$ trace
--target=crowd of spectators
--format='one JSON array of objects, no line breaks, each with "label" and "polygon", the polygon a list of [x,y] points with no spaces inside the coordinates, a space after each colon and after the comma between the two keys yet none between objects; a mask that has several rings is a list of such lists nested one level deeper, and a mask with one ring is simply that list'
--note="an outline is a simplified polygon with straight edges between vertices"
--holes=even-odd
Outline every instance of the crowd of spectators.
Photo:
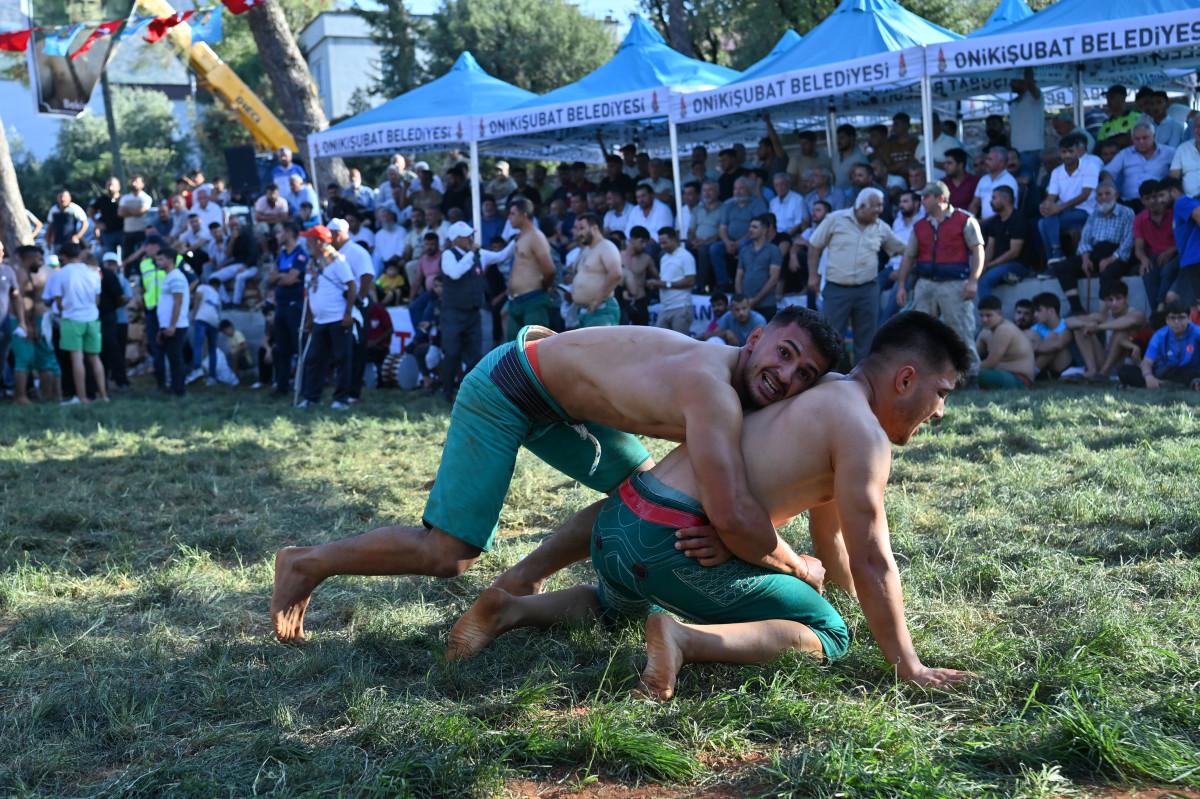
[{"label": "crowd of spectators", "polygon": [[[383,382],[395,374],[390,307],[407,306],[415,335],[405,346],[425,388],[452,396],[463,355],[442,340],[448,318],[491,317],[492,344],[500,342],[535,310],[555,330],[599,324],[652,324],[735,347],[785,305],[801,302],[821,309],[848,338],[846,368],[884,320],[907,303],[940,316],[976,345],[972,379],[984,388],[1033,386],[1037,380],[1117,381],[1124,386],[1200,385],[1200,312],[1200,117],[1176,119],[1162,91],[1111,86],[1102,121],[1081,129],[1069,114],[1047,116],[1041,91],[1028,73],[1014,83],[1009,117],[989,116],[983,146],[967,148],[953,120],[933,119],[932,164],[908,114],[863,130],[838,126],[833,153],[823,154],[813,133],[802,130],[788,147],[769,118],[756,148],[736,144],[715,154],[698,145],[681,167],[681,213],[677,214],[672,164],[626,145],[615,153],[599,139],[604,173],[591,174],[583,162],[558,164],[554,178],[544,166],[495,161],[487,175],[473,177],[461,152],[446,152],[439,170],[394,154],[376,182],[351,168],[347,185],[313,186],[304,167],[282,148],[262,193],[233,215],[225,185],[198,172],[181,177],[173,194],[156,205],[136,174],[125,193],[116,177],[84,209],[64,188],[45,218],[45,247],[21,247],[0,274],[15,400],[28,403],[35,381],[41,398],[80,403],[128,390],[127,354],[154,373],[161,393],[183,395],[190,380],[236,382],[240,372],[253,371],[258,385],[313,405],[332,376],[334,408],[345,409],[360,401],[368,363]],[[514,236],[544,236],[549,256],[539,276],[546,299],[510,296]],[[1005,319],[996,290],[1035,276],[1056,281],[1060,292],[1041,291]],[[260,308],[268,324],[257,360],[225,310]],[[695,328],[694,294],[713,308],[710,325]],[[1129,304],[1129,280],[1141,278],[1148,307]],[[483,335],[462,321],[453,324],[455,340]],[[472,180],[480,181],[481,218],[472,218]],[[586,302],[574,302],[579,274],[587,278]],[[607,268],[599,240],[620,254]],[[142,349],[127,353],[131,326]],[[1102,306],[1090,307],[1094,279]]]}]

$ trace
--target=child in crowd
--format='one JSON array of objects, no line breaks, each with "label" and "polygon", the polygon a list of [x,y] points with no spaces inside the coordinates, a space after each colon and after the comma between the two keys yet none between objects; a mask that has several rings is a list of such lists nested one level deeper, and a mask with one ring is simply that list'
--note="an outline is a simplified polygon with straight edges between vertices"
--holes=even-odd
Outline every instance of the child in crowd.
[{"label": "child in crowd", "polygon": [[393,256],[384,264],[384,272],[376,281],[381,305],[388,307],[402,305],[403,291],[406,284],[406,280],[401,256]]},{"label": "child in crowd", "polygon": [[244,334],[239,331],[230,319],[223,319],[220,323],[220,331],[226,338],[225,353],[230,369],[236,374],[253,366],[248,349],[248,345]]}]

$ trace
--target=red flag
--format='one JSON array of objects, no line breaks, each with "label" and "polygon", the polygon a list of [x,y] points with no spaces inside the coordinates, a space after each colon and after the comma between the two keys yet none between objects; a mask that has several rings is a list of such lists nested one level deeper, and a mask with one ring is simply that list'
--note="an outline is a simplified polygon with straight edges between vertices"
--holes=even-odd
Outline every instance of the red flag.
[{"label": "red flag", "polygon": [[4,51],[21,52],[26,51],[33,31],[31,29],[0,34],[0,50]]},{"label": "red flag", "polygon": [[124,20],[118,20],[104,23],[97,27],[77,50],[68,57],[73,61],[88,51],[97,40],[105,36],[112,35],[124,22]]},{"label": "red flag", "polygon": [[234,15],[239,15],[244,13],[251,8],[267,1],[265,0],[221,0],[227,9]]},{"label": "red flag", "polygon": [[154,43],[160,40],[167,34],[168,30],[181,23],[185,22],[193,16],[195,11],[189,11],[178,13],[168,17],[157,18],[148,24],[147,31],[147,35],[143,38],[150,43]]}]

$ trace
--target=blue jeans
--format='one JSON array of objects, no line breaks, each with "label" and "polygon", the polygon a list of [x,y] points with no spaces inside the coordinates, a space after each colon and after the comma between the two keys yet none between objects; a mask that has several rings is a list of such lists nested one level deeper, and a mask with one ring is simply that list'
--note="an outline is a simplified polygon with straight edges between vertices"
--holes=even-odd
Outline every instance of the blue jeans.
[{"label": "blue jeans", "polygon": [[1165,302],[1166,295],[1178,275],[1179,269],[1179,258],[1175,257],[1163,266],[1159,267],[1155,257],[1151,257],[1151,261],[1154,266],[1142,276],[1147,298],[1151,312],[1155,311],[1159,305]]},{"label": "blue jeans", "polygon": [[[711,264],[715,281],[719,289],[731,287],[733,282],[727,263],[728,256],[726,252],[724,242],[719,239],[708,246]],[[750,245],[752,241],[748,239],[739,244],[739,252],[742,247]]]},{"label": "blue jeans", "polygon": [[[104,252],[116,252],[118,248],[122,244],[124,237],[124,233],[119,231],[115,232],[104,231],[99,234],[102,248]],[[128,251],[123,255],[128,256]],[[103,256],[103,251],[100,256]]]},{"label": "blue jeans", "polygon": [[980,278],[978,284],[977,299],[982,299],[993,294],[996,286],[1002,284],[1007,276],[1011,274],[1017,275],[1021,280],[1033,274],[1029,267],[1017,262],[1009,262],[986,271]]},{"label": "blue jeans", "polygon": [[159,327],[156,309],[147,309],[145,317],[145,333],[148,353],[152,359],[154,373],[157,385],[160,390],[166,388],[166,355],[162,345],[158,344],[157,337]]},{"label": "blue jeans", "polygon": [[201,320],[193,320],[193,333],[192,343],[193,349],[193,368],[200,368],[202,361],[203,344],[207,341],[209,366],[208,377],[216,379],[216,358],[218,335],[218,329]]},{"label": "blue jeans", "polygon": [[1087,212],[1076,208],[1070,208],[1058,214],[1041,218],[1038,222],[1038,228],[1047,259],[1062,256],[1060,234],[1062,230],[1078,229],[1083,227],[1089,216]]}]

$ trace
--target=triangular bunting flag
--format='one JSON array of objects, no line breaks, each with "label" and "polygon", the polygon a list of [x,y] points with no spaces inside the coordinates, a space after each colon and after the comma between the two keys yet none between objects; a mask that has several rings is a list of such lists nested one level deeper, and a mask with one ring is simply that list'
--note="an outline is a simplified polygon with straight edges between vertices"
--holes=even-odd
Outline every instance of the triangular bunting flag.
[{"label": "triangular bunting flag", "polygon": [[202,42],[212,44],[223,40],[223,27],[222,23],[224,7],[218,5],[205,12],[200,19],[192,25],[192,43]]},{"label": "triangular bunting flag", "polygon": [[147,29],[147,35],[143,38],[150,43],[154,43],[160,40],[166,35],[170,28],[187,21],[194,15],[194,11],[188,11],[175,14],[169,17],[155,19],[149,25]]},{"label": "triangular bunting flag", "polygon": [[122,32],[118,35],[118,42],[122,42],[144,31],[155,18],[151,16],[147,17],[137,17],[133,18]]},{"label": "triangular bunting flag", "polygon": [[97,27],[88,37],[78,50],[69,56],[71,60],[75,60],[87,52],[98,39],[111,35],[124,23],[124,20],[118,20],[104,23]]},{"label": "triangular bunting flag", "polygon": [[267,0],[221,0],[225,7],[234,15],[239,15],[244,13],[251,8],[266,1]]},{"label": "triangular bunting flag", "polygon": [[43,51],[46,55],[61,56],[66,56],[68,52],[70,44],[80,30],[84,28],[85,24],[81,23],[77,23],[61,30],[57,33],[45,39]]},{"label": "triangular bunting flag", "polygon": [[0,50],[5,51],[18,52],[22,52],[26,50],[32,34],[33,30],[25,30],[0,34]]}]

